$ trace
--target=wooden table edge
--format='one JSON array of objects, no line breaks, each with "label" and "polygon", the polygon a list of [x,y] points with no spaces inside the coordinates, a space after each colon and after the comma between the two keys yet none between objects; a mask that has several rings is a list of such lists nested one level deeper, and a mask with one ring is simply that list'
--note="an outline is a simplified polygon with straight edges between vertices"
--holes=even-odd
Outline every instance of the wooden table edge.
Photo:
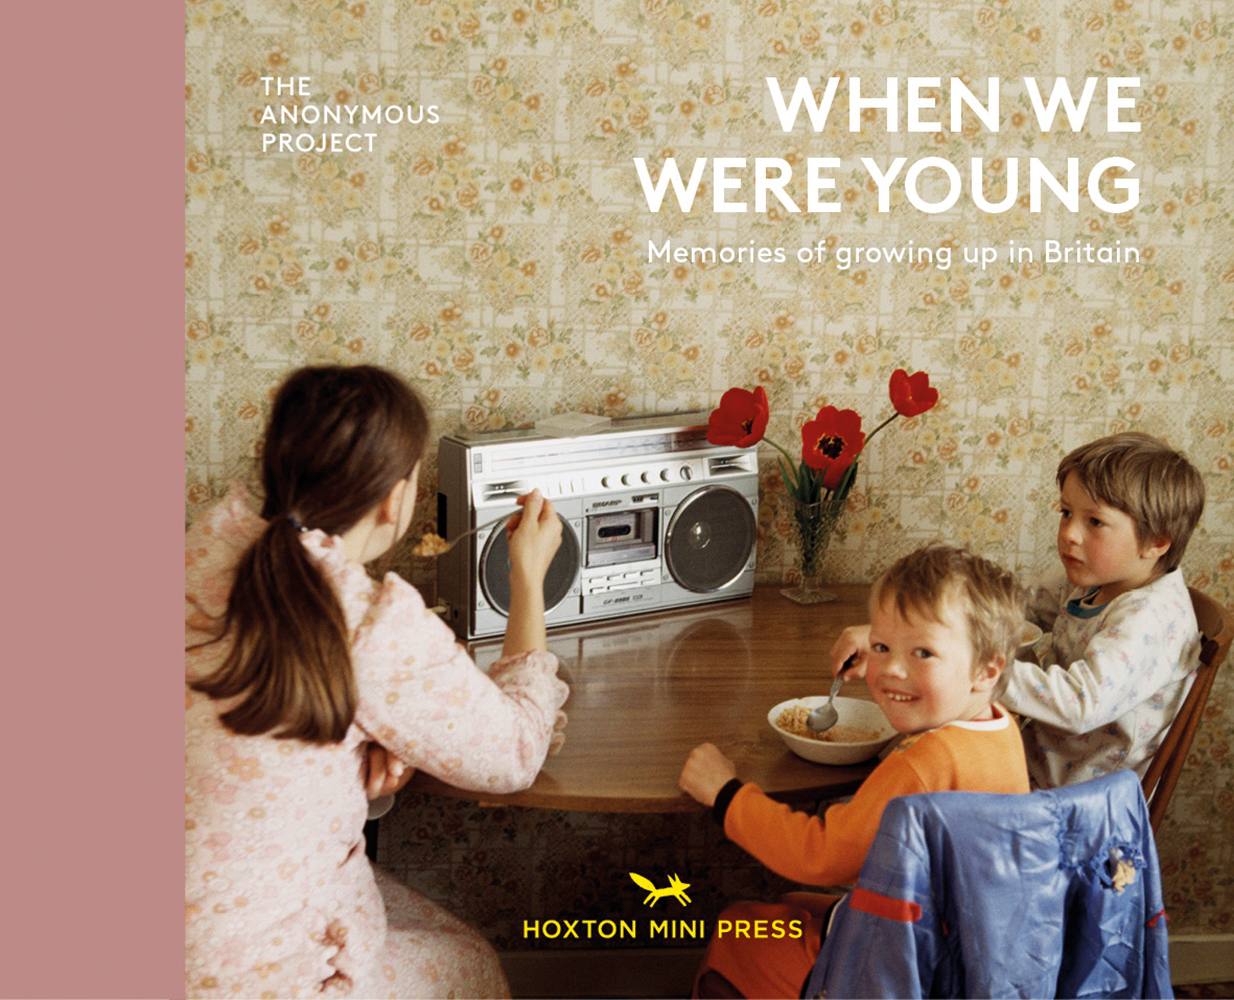
[{"label": "wooden table edge", "polygon": [[[484,808],[513,807],[589,813],[686,814],[707,809],[683,791],[675,796],[643,797],[566,794],[550,791],[537,791],[534,786],[523,791],[505,794],[491,794],[458,788],[419,771],[406,787],[404,791],[471,801]],[[854,794],[871,771],[873,766],[855,765],[843,768],[854,773],[837,782],[825,786],[766,792],[770,798],[793,806],[846,797]]]}]

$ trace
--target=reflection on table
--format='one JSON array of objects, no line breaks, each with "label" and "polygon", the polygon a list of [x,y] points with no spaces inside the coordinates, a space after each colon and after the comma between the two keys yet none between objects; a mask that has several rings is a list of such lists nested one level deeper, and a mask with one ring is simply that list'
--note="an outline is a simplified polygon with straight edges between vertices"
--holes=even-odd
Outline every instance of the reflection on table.
[{"label": "reflection on table", "polygon": [[[566,744],[558,755],[549,759],[531,789],[502,797],[456,789],[421,773],[410,782],[409,789],[480,800],[484,803],[599,812],[678,812],[702,808],[678,789],[677,781],[686,756],[699,742],[712,741],[735,761],[742,779],[753,781],[774,797],[791,801],[852,794],[876,762],[838,768],[810,763],[793,755],[767,723],[768,710],[785,699],[826,693],[830,685],[829,649],[843,627],[865,621],[868,586],[833,586],[840,599],[827,605],[800,606],[780,596],[778,587],[757,587],[752,597],[689,609],[550,631],[549,647],[562,661],[562,676],[571,685]],[[483,668],[499,658],[500,639],[472,642],[471,653]],[[863,682],[846,683],[845,696],[869,697]]]}]

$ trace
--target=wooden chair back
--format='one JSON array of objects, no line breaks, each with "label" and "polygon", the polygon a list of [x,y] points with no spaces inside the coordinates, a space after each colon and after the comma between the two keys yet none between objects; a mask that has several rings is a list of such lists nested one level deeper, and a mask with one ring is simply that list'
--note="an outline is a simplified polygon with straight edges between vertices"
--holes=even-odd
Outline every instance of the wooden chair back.
[{"label": "wooden chair back", "polygon": [[1188,587],[1202,638],[1200,660],[1192,685],[1179,712],[1151,761],[1142,781],[1143,792],[1148,801],[1151,825],[1155,833],[1166,812],[1172,793],[1180,775],[1211,690],[1219,666],[1227,655],[1234,637],[1234,616],[1214,599],[1193,588]]}]

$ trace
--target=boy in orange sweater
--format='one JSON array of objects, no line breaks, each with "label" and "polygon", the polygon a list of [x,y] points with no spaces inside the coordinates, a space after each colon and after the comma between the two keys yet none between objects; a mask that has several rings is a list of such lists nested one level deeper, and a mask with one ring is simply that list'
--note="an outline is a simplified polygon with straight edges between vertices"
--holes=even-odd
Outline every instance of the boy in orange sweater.
[{"label": "boy in orange sweater", "polygon": [[[679,778],[682,789],[713,811],[728,837],[780,875],[808,885],[825,886],[855,882],[887,801],[899,795],[948,790],[1028,792],[1029,784],[1022,741],[1006,710],[994,702],[1005,666],[1013,661],[1022,629],[1025,597],[1013,574],[964,550],[934,543],[899,560],[875,584],[871,593],[869,646],[865,654],[865,677],[872,695],[895,729],[907,736],[868,777],[851,801],[830,807],[822,820],[771,800],[755,785],[740,782],[734,764],[709,742],[692,751]],[[816,959],[835,897],[795,892],[777,903],[738,903],[723,911],[695,983],[695,996],[797,997]]]}]

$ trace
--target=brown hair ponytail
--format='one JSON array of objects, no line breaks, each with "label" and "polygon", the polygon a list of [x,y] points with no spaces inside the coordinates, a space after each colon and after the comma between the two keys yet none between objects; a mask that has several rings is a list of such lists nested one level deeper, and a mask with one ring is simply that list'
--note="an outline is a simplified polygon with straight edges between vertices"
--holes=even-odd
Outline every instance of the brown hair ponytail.
[{"label": "brown hair ponytail", "polygon": [[337,595],[303,547],[299,531],[318,528],[330,535],[344,533],[384,500],[396,483],[410,475],[423,453],[429,427],[424,408],[410,388],[392,373],[372,366],[302,368],[291,375],[277,392],[262,447],[261,463],[266,529],[239,560],[220,637],[231,634],[234,645],[217,671],[191,685],[214,698],[244,697],[220,717],[233,732],[251,736],[273,731],[275,736],[321,743],[341,741],[354,718],[356,695],[347,625]]}]

